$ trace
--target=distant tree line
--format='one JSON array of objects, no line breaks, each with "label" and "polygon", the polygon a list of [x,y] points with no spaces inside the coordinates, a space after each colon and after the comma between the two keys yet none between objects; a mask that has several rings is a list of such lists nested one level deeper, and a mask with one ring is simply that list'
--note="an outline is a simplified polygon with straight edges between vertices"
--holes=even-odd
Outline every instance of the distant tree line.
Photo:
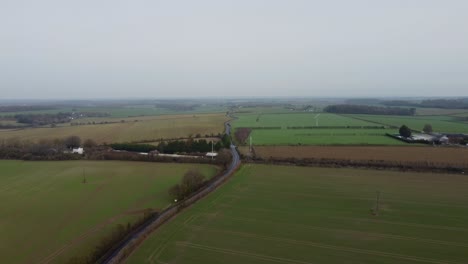
[{"label": "distant tree line", "polygon": [[98,146],[94,140],[88,139],[83,142],[79,136],[70,136],[63,139],[42,139],[36,142],[14,138],[4,140],[0,140],[0,159],[10,159],[33,160],[60,160],[81,159],[83,156],[70,153],[71,149],[82,146],[86,148],[90,151]]},{"label": "distant tree line", "polygon": [[88,117],[104,117],[109,115],[108,113],[98,112],[74,112],[70,113],[66,112],[67,113],[58,112],[60,113],[48,114],[18,114],[13,116],[16,122],[33,126],[39,126],[53,124],[67,123],[71,121],[71,120]]},{"label": "distant tree line", "polygon": [[391,106],[406,106],[426,108],[434,108],[457,109],[468,109],[468,98],[462,99],[432,99],[424,100],[420,102],[407,101],[403,100],[398,100],[382,101],[381,104]]},{"label": "distant tree line", "polygon": [[70,121],[71,117],[69,113],[58,113],[54,114],[19,114],[14,116],[14,117],[18,123],[29,124],[29,125],[38,126],[44,125],[53,124],[65,123]]},{"label": "distant tree line", "polygon": [[199,104],[181,103],[158,103],[154,106],[157,108],[163,108],[168,109],[174,111],[192,111],[196,109],[196,108],[200,106]]},{"label": "distant tree line", "polygon": [[412,108],[404,108],[388,107],[384,107],[364,105],[357,105],[344,104],[340,105],[330,105],[324,108],[324,111],[329,113],[352,114],[362,114],[385,115],[399,115],[410,116],[415,114],[416,109]]},{"label": "distant tree line", "polygon": [[50,106],[42,106],[38,105],[32,106],[16,105],[12,105],[10,106],[0,106],[0,113],[3,112],[16,112],[33,111],[37,111],[52,110],[57,108],[58,107]]}]

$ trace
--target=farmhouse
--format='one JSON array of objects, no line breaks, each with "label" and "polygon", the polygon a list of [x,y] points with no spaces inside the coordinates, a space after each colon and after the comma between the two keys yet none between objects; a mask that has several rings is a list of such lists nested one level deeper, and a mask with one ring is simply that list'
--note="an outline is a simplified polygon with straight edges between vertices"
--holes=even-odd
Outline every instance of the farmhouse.
[{"label": "farmhouse", "polygon": [[84,154],[84,149],[80,147],[78,148],[73,148],[71,153],[83,155],[81,154]]}]

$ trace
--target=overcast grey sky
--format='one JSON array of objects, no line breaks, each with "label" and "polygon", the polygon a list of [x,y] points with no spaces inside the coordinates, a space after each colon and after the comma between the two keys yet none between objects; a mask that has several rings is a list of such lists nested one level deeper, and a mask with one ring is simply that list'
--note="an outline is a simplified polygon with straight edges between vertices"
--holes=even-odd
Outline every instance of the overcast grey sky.
[{"label": "overcast grey sky", "polygon": [[78,1],[56,0],[0,0],[0,86],[1,98],[110,98],[143,97],[266,96],[468,96],[468,0],[340,0],[322,1],[304,0],[189,0],[185,1],[129,0],[82,0]]}]

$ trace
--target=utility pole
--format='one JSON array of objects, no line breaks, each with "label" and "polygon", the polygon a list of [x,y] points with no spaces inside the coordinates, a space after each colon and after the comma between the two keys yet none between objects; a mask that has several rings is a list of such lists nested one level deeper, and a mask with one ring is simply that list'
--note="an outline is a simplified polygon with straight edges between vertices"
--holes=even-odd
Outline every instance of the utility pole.
[{"label": "utility pole", "polygon": [[376,204],[374,215],[378,215],[379,211],[380,194],[380,191],[377,191]]},{"label": "utility pole", "polygon": [[212,150],[211,154],[213,154],[211,156],[213,161],[214,157],[214,151],[213,140],[211,141],[212,145]]},{"label": "utility pole", "polygon": [[249,146],[249,152],[252,152],[252,138],[250,135],[249,140],[250,140],[249,144],[250,148]]},{"label": "utility pole", "polygon": [[85,184],[86,182],[85,170],[83,167],[83,174],[82,172],[83,178],[83,179],[82,183]]}]

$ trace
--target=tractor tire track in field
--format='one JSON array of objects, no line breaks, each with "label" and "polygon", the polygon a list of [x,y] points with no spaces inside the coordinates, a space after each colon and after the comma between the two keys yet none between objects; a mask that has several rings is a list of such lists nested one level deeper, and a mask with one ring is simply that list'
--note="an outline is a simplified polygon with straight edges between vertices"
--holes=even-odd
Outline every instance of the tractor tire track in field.
[{"label": "tractor tire track in field", "polygon": [[44,264],[49,263],[57,257],[63,253],[69,248],[74,246],[80,243],[87,238],[96,232],[109,225],[121,218],[127,215],[138,215],[148,211],[145,209],[141,209],[139,210],[130,210],[120,214],[112,217],[102,222],[83,233],[71,241],[67,244],[58,249],[45,258],[38,262],[40,264]]},{"label": "tractor tire track in field", "polygon": [[[136,210],[128,210],[122,213],[112,217],[104,221],[93,227],[87,231],[81,234],[67,244],[61,247],[52,253],[41,261],[38,263],[49,263],[68,249],[78,244],[90,236],[94,233],[100,230],[106,226],[113,223],[118,219],[126,215],[130,215],[141,214],[148,212],[148,209],[138,209]],[[84,209],[84,206],[77,206],[82,210],[75,210],[65,216],[65,219],[58,226],[57,230],[60,230],[64,228],[74,219],[76,220]],[[106,185],[106,182],[101,184],[97,185],[96,189],[82,201],[82,204],[85,205],[99,194]],[[138,208],[141,204],[145,203],[153,197],[144,197],[139,200],[135,202],[134,206],[131,208]],[[151,212],[158,211],[151,209]]]},{"label": "tractor tire track in field", "polygon": [[247,252],[237,251],[232,250],[228,249],[213,247],[197,244],[186,242],[176,242],[176,245],[198,249],[214,252],[239,256],[249,257],[267,261],[274,262],[282,263],[299,264],[311,264],[311,262],[308,262],[290,259],[284,258],[274,257],[266,255],[256,254]]},{"label": "tractor tire track in field", "polygon": [[68,249],[78,244],[96,232],[108,225],[112,223],[119,218],[119,216],[115,216],[97,225],[85,232],[80,235],[65,245],[61,247],[37,263],[40,264],[45,264],[49,263]]},{"label": "tractor tire track in field", "polygon": [[[64,252],[69,248],[83,240],[96,231],[100,228],[101,223],[93,227],[84,233],[80,234],[79,236],[72,240],[67,244],[59,248],[46,257],[38,263],[48,263],[58,256]],[[73,210],[66,214],[60,223],[59,222],[54,230],[62,230],[68,226],[72,222],[78,218],[84,210],[86,206],[78,206],[79,210]],[[99,184],[93,192],[84,199],[80,204],[85,205],[90,201],[96,197],[106,184]],[[29,259],[28,263],[32,262],[31,252],[26,259]],[[102,223],[106,223],[110,220],[107,220]]]},{"label": "tractor tire track in field", "polygon": [[[374,201],[376,197],[371,197],[369,194],[369,197],[359,196],[335,195],[336,194],[331,195],[317,194],[306,193],[286,192],[280,192],[282,191],[274,192],[265,192],[262,190],[256,190],[257,194],[261,192],[264,193],[269,193],[277,195],[279,194],[284,195],[290,197],[294,197],[296,196],[310,198],[341,198],[357,200],[370,201]],[[461,208],[468,209],[468,206],[463,205],[459,205],[439,203],[419,202],[404,200],[385,198],[385,201],[388,202],[395,203],[410,204],[430,206],[437,206],[446,207]],[[244,195],[241,197],[247,197],[258,198],[253,195]],[[226,196],[230,196],[234,197],[240,195],[234,194],[229,194]],[[374,195],[374,193],[371,194]]]},{"label": "tractor tire track in field", "polygon": [[[220,204],[218,203],[223,197],[224,199],[227,195],[223,193],[221,193],[210,202],[208,206],[204,208],[202,212],[198,214],[189,216],[183,223],[180,228],[178,228],[172,233],[154,250],[152,252],[147,259],[148,262],[153,263],[154,263],[154,261],[160,262],[159,259],[160,254],[161,254],[168,245],[169,241],[180,231],[189,226],[189,224],[197,219],[202,215],[209,215],[213,217],[214,217],[218,216],[219,212],[219,211],[214,214],[209,214],[205,212],[213,208],[214,206]],[[242,192],[244,192],[249,187],[244,187],[246,188],[238,189]],[[231,202],[235,200],[237,199],[232,199]]]},{"label": "tractor tire track in field", "polygon": [[452,231],[467,232],[468,232],[467,228],[454,227],[450,226],[436,225],[421,224],[404,222],[389,221],[379,220],[360,218],[344,217],[331,217],[329,218],[340,219],[345,219],[350,220],[367,222],[380,223],[387,224],[400,225],[413,227],[417,227],[435,229]]},{"label": "tractor tire track in field", "polygon": [[[172,206],[166,209],[140,229],[126,239],[120,242],[120,244],[117,249],[109,252],[102,261],[102,263],[118,263],[124,261],[149,235],[150,234],[161,225],[172,220],[179,215],[178,213],[180,209],[192,206],[194,203],[203,198],[214,190],[223,185],[229,178],[239,167],[241,163],[239,154],[237,151],[236,147],[232,142],[232,137],[231,139],[231,143],[229,148],[231,152],[232,158],[231,163],[221,175],[210,184],[210,185],[196,193],[192,197],[188,198],[188,204],[184,203],[179,205]],[[147,260],[148,262],[152,263],[154,256],[158,257],[172,237],[176,235],[180,229],[185,228],[185,226],[181,224],[180,228],[171,233],[165,241],[158,246],[150,255]],[[231,136],[231,126],[228,120],[224,123],[226,135]],[[122,252],[126,252],[124,256]]]},{"label": "tractor tire track in field", "polygon": [[[294,244],[304,246],[316,247],[325,249],[370,255],[382,257],[388,257],[396,259],[415,261],[424,263],[443,264],[462,264],[462,263],[443,260],[439,260],[427,258],[406,255],[386,252],[339,246],[329,245],[321,243],[312,242],[299,240],[289,239],[258,235],[250,233],[242,232],[229,231],[219,230],[221,232],[231,234],[248,238],[253,238],[260,239],[268,241],[286,243]],[[196,248],[203,249],[213,249],[213,251],[218,250],[221,252],[232,253],[236,252],[242,254],[257,255],[250,253],[230,250],[228,249],[216,248],[203,245],[195,244],[185,242],[178,242],[177,244],[181,245],[192,246]],[[310,263],[297,260],[283,259],[283,261],[288,261],[292,263]],[[276,259],[274,256],[270,258]]]},{"label": "tractor tire track in field", "polygon": [[[236,221],[252,222],[270,224],[280,225],[294,227],[298,227],[302,229],[314,230],[332,232],[336,232],[351,233],[363,235],[380,238],[384,238],[400,240],[411,241],[415,241],[434,244],[447,246],[451,246],[464,247],[468,248],[468,244],[439,240],[430,239],[408,236],[394,235],[390,234],[369,232],[347,229],[333,228],[316,226],[299,224],[281,223],[273,221],[269,221],[263,220],[253,219],[237,217],[229,217],[223,216],[223,218]],[[187,222],[187,226],[192,227],[200,228],[214,231],[221,232],[224,230],[209,228],[202,226],[194,225]],[[197,218],[201,216],[198,214]]]}]

